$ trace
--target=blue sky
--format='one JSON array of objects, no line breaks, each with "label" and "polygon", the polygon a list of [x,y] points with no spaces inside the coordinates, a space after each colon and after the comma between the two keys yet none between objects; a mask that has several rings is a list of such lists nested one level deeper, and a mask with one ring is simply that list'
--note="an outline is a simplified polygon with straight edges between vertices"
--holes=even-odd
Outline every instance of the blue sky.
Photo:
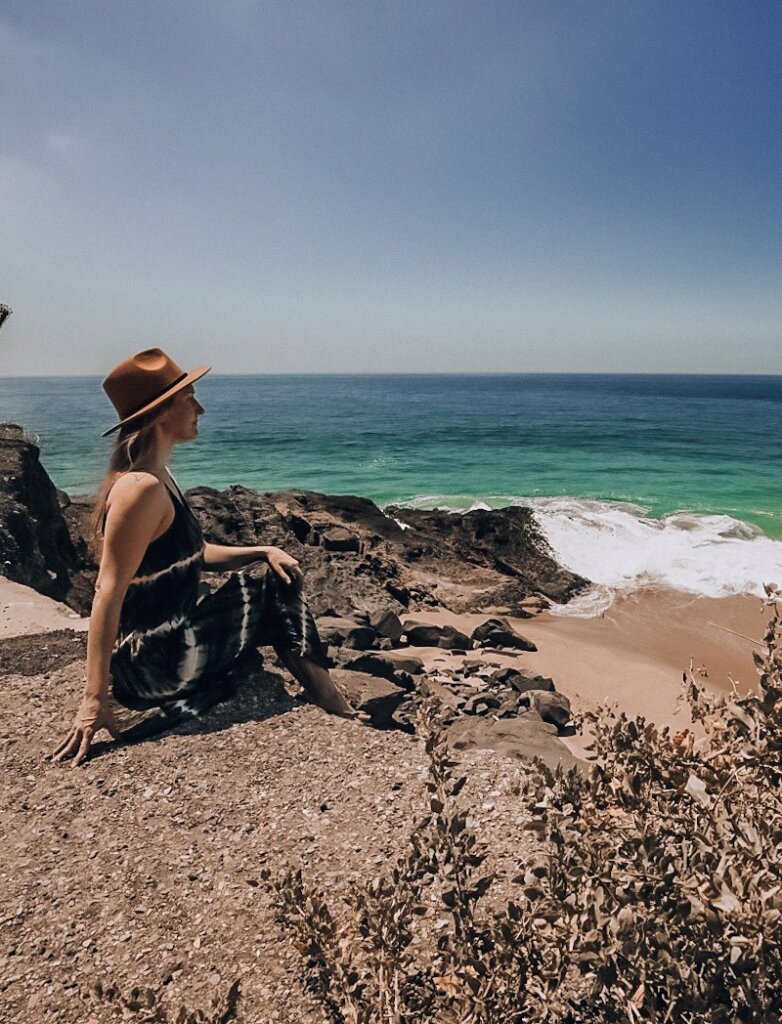
[{"label": "blue sky", "polygon": [[782,11],[780,3],[677,0],[602,2],[274,2],[177,0],[125,3],[10,0],[0,10],[0,298],[15,309],[0,335],[0,374],[102,373],[134,350],[159,344],[184,365],[210,361],[218,372],[491,371],[782,372],[782,137],[779,63]]}]

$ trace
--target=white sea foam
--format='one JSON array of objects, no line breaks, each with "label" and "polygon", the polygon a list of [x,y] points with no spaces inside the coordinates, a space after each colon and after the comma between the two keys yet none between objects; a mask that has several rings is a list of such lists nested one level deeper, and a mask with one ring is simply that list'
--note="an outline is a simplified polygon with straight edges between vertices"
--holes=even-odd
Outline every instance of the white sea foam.
[{"label": "white sea foam", "polygon": [[593,581],[596,586],[567,605],[552,609],[559,614],[593,617],[609,607],[617,592],[627,592],[650,586],[661,586],[710,597],[744,594],[763,596],[763,583],[782,584],[782,541],[770,539],[758,527],[727,515],[701,515],[683,511],[658,519],[650,517],[647,509],[636,505],[571,498],[490,497],[491,506],[482,501],[438,500],[436,496],[425,496],[405,503],[419,508],[436,506],[460,513],[471,509],[518,505],[532,507],[537,522],[560,564]]},{"label": "white sea foam", "polygon": [[744,594],[762,595],[764,582],[782,583],[782,542],[768,538],[756,526],[725,515],[697,515],[693,513],[677,513],[655,520],[636,507],[602,502],[561,499],[537,499],[531,503],[537,521],[561,564],[599,584],[617,591],[657,585],[711,597]]}]

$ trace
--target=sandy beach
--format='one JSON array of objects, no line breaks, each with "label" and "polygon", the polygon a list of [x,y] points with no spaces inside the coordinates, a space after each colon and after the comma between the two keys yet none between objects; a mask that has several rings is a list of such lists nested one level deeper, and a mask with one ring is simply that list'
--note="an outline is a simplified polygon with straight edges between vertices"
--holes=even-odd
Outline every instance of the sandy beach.
[{"label": "sandy beach", "polygon": [[[558,690],[570,699],[575,711],[595,709],[600,703],[615,702],[630,716],[641,715],[659,725],[684,726],[689,720],[685,709],[676,709],[682,675],[690,664],[707,672],[709,685],[719,692],[730,692],[732,680],[740,681],[742,689],[754,685],[756,675],[751,653],[759,646],[769,616],[760,599],[749,596],[707,598],[667,589],[649,589],[618,597],[613,606],[599,617],[589,619],[541,613],[531,620],[507,617],[517,630],[538,646],[538,652],[507,655],[481,651],[482,658],[498,665],[512,664],[554,679]],[[415,617],[440,624],[450,623],[468,633],[487,616],[483,614],[453,614],[439,608]],[[563,737],[563,741],[576,756],[584,756],[582,737]],[[433,668],[444,662],[453,665],[456,655],[446,659],[439,653],[430,655],[427,664]]]}]

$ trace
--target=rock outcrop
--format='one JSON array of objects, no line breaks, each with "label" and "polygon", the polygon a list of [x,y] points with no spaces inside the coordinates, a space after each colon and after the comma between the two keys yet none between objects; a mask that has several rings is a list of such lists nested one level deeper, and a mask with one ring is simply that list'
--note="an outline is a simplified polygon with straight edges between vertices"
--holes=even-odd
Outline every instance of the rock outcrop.
[{"label": "rock outcrop", "polygon": [[13,581],[29,586],[48,597],[67,602],[73,588],[72,579],[78,576],[81,569],[80,558],[60,507],[60,500],[67,504],[67,496],[57,491],[40,462],[40,449],[25,435],[22,427],[12,424],[2,424],[0,428],[0,573]]}]

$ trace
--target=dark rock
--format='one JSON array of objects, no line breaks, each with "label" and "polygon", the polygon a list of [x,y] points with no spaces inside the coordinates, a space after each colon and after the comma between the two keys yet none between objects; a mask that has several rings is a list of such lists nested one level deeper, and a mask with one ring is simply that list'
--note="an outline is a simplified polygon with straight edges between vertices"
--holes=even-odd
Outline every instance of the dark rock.
[{"label": "dark rock", "polygon": [[517,633],[505,619],[497,618],[490,618],[476,628],[472,634],[472,639],[478,642],[481,646],[494,648],[505,647],[520,649],[533,652],[537,650],[535,644],[527,640]]},{"label": "dark rock", "polygon": [[500,755],[528,761],[535,757],[541,758],[552,770],[558,765],[568,768],[579,763],[559,739],[555,727],[543,721],[537,716],[528,712],[520,717],[498,718],[492,715],[478,716],[460,715],[448,728],[448,745],[455,750],[475,748],[491,749]]},{"label": "dark rock", "polygon": [[411,620],[407,620],[402,624],[408,641],[412,646],[433,647],[464,652],[472,647],[472,643],[468,637],[450,625],[432,625]]},{"label": "dark rock", "polygon": [[316,619],[316,623],[320,637],[327,644],[348,649],[364,651],[372,648],[377,640],[377,635],[374,629],[366,625],[359,624],[347,618],[339,616],[321,616]]},{"label": "dark rock", "polygon": [[405,652],[386,654],[387,659],[396,666],[397,670],[413,675],[420,675],[424,670],[424,663],[422,659],[414,655],[409,654]]},{"label": "dark rock", "polygon": [[409,722],[395,720],[393,716],[402,704],[410,700],[409,693],[384,679],[358,672],[341,669],[335,669],[330,672],[334,682],[355,707],[367,712],[370,716],[374,727],[380,729],[397,729],[407,732],[414,731]]},{"label": "dark rock", "polygon": [[343,527],[335,526],[325,530],[322,535],[322,544],[325,549],[330,551],[345,552],[359,552],[361,548],[360,538],[355,534]]},{"label": "dark rock", "polygon": [[346,662],[344,668],[380,677],[391,681],[407,690],[411,690],[415,687],[413,676],[419,674],[423,671],[423,664],[421,660],[408,657],[400,658],[393,657],[387,652],[373,652],[361,655]]},{"label": "dark rock", "polygon": [[357,627],[356,622],[344,617],[332,615],[324,615],[316,618],[316,623],[319,634],[324,643],[339,647],[343,645],[350,632]]},{"label": "dark rock", "polygon": [[348,649],[363,651],[371,649],[374,645],[377,639],[377,634],[375,630],[369,626],[359,625],[351,629],[345,639],[343,646]]},{"label": "dark rock", "polygon": [[455,693],[449,685],[445,685],[436,679],[428,677],[424,680],[422,680],[419,692],[425,696],[431,695],[437,698],[442,706],[456,712],[461,708],[465,701],[464,697]]},{"label": "dark rock", "polygon": [[[12,424],[0,425],[0,574],[58,600],[67,602],[72,588],[70,577],[82,568],[62,512],[55,487],[39,460],[40,449],[26,437],[22,428]],[[70,604],[81,613],[83,608]]]},{"label": "dark rock", "polygon": [[406,608],[410,602],[410,592],[407,587],[401,586],[392,581],[386,581],[384,585],[389,594],[400,602]]},{"label": "dark rock", "polygon": [[566,726],[571,717],[571,707],[568,698],[559,693],[533,690],[520,695],[518,704],[527,704],[540,716],[543,721],[551,723],[560,729]]},{"label": "dark rock", "polygon": [[386,609],[377,612],[369,616],[369,623],[376,631],[381,636],[389,639],[395,641],[399,640],[403,632],[403,627],[399,617],[392,609]]},{"label": "dark rock", "polygon": [[485,691],[467,698],[462,707],[463,714],[480,714],[485,713],[490,709],[499,708],[501,705],[501,701],[495,694]]},{"label": "dark rock", "polygon": [[[438,595],[446,605],[456,611],[471,611],[490,606],[516,609],[530,595],[541,595],[563,604],[588,585],[586,581],[558,565],[529,508],[515,506],[494,510],[474,510],[460,515],[441,510],[424,510],[388,506],[385,511],[390,516],[401,518],[409,527],[393,540],[394,546],[405,551],[414,548],[416,555],[415,570],[434,572],[439,584]],[[449,584],[459,584],[459,590],[450,588]]]},{"label": "dark rock", "polygon": [[462,669],[464,675],[471,675],[481,671],[486,667],[485,663],[479,659],[468,659],[463,662]]},{"label": "dark rock", "polygon": [[519,693],[523,693],[534,690],[554,692],[556,688],[552,678],[526,674],[514,668],[506,667],[494,672],[491,678],[499,684],[510,686]]},{"label": "dark rock", "polygon": [[[298,559],[304,574],[304,592],[315,616],[329,612],[339,617],[360,620],[362,615],[389,608],[389,595],[384,583],[397,579],[397,565],[383,553],[327,550],[320,541],[332,528],[341,527],[335,511],[349,514],[351,523],[363,515],[372,518],[371,510],[384,519],[372,502],[361,499],[334,497],[334,509],[329,508],[329,499],[313,492],[285,491],[260,494],[245,487],[233,486],[222,492],[204,486],[188,490],[187,497],[200,520],[207,540],[217,543],[247,545],[262,543],[280,547]],[[348,532],[361,538],[361,527],[351,525]]]}]

